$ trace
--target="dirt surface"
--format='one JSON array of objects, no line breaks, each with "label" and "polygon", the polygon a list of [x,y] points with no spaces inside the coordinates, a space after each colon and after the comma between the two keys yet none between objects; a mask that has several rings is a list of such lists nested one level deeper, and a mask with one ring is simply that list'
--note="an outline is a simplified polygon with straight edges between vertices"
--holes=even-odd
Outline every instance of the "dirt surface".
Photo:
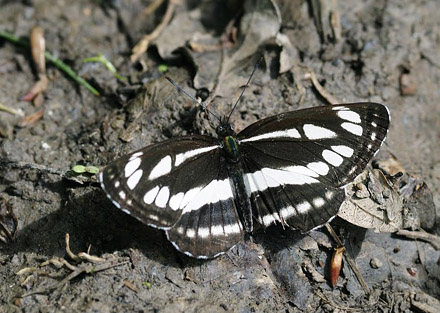
[{"label": "dirt surface", "polygon": [[[202,95],[214,88],[217,96],[210,104],[215,113],[225,114],[245,83],[259,54],[264,59],[233,117],[238,130],[260,118],[285,111],[327,103],[303,74],[313,71],[324,88],[341,102],[373,101],[386,104],[390,109],[392,118],[389,136],[378,158],[385,159],[391,152],[404,169],[429,186],[411,200],[429,234],[439,234],[440,182],[440,17],[437,0],[343,1],[248,1],[243,4],[238,1],[181,1],[160,35],[134,65],[130,61],[131,50],[138,40],[159,25],[166,11],[167,1],[151,14],[144,13],[149,1],[0,1],[0,30],[28,39],[31,28],[37,24],[44,29],[47,50],[65,62],[97,89],[102,96],[96,96],[74,82],[52,65],[47,65],[48,85],[41,108],[19,100],[33,86],[37,77],[29,50],[0,39],[0,103],[15,109],[27,116],[44,108],[44,117],[30,125],[20,127],[23,117],[0,111],[1,217],[4,225],[14,227],[13,215],[5,213],[8,207],[19,221],[13,242],[0,242],[0,312],[145,312],[331,312],[335,311],[404,312],[439,312],[440,282],[440,252],[431,244],[388,233],[379,233],[351,225],[337,217],[333,222],[371,291],[368,296],[345,261],[337,286],[333,290],[328,283],[329,265],[335,244],[324,228],[304,235],[276,225],[247,239],[221,257],[206,262],[188,258],[175,250],[162,231],[147,227],[115,208],[91,176],[82,184],[47,169],[66,171],[76,164],[104,166],[117,157],[157,141],[189,133],[212,133],[205,115],[163,78],[159,65],[167,64],[167,75],[193,94]],[[78,268],[91,265],[88,261],[75,262],[65,253],[65,233],[69,233],[72,252],[86,251],[107,260],[108,268],[101,269],[96,264],[54,289],[49,289],[74,271],[58,263],[40,266],[45,261],[63,258]],[[119,81],[101,63],[83,63],[83,58],[103,54],[128,81]],[[38,165],[46,170],[10,166],[18,161]]]}]

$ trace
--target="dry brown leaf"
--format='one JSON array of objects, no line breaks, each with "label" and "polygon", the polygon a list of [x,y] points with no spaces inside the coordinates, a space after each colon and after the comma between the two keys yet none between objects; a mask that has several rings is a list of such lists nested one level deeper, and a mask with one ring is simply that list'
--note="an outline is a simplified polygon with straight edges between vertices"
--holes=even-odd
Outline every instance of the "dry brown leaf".
[{"label": "dry brown leaf", "polygon": [[[394,232],[405,227],[408,213],[403,207],[403,199],[380,170],[375,169],[370,172],[366,170],[356,178],[353,183],[349,184],[346,188],[347,199],[341,207],[338,216],[355,225],[365,228],[372,228],[379,232]],[[365,194],[363,190],[366,187],[369,193]]]}]

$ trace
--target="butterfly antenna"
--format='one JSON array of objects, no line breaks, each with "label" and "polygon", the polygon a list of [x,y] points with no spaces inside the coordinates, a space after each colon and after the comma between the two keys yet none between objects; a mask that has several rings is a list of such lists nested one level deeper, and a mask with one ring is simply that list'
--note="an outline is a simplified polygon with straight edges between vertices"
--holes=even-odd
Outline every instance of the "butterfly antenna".
[{"label": "butterfly antenna", "polygon": [[251,80],[262,59],[261,57],[260,60],[255,64],[251,74],[239,97],[233,107],[231,111],[228,116],[227,121],[228,122],[231,116],[241,99]]},{"label": "butterfly antenna", "polygon": [[218,120],[220,121],[220,118],[217,116],[207,108],[206,103],[199,100],[194,97],[188,93],[188,92],[178,85],[170,78],[166,76],[164,77],[173,85],[178,89],[178,91],[182,92],[191,99],[195,102],[199,104],[202,108],[205,111],[209,113]]}]

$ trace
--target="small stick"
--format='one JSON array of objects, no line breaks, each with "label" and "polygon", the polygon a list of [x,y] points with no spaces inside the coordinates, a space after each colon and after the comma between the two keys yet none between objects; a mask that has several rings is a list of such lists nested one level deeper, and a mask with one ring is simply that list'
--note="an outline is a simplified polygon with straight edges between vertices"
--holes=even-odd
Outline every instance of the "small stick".
[{"label": "small stick", "polygon": [[339,104],[340,102],[333,96],[328,92],[325,89],[318,81],[314,72],[309,72],[304,75],[304,79],[309,79],[313,82],[312,83],[321,96],[325,99],[332,105]]},{"label": "small stick", "polygon": [[[344,254],[348,263],[352,269],[359,282],[367,295],[370,294],[370,290],[363,277],[355,262],[347,252],[345,249]],[[334,230],[329,223],[326,223],[325,225],[331,236],[337,243],[340,246],[344,246],[342,242]]]},{"label": "small stick", "polygon": [[21,112],[12,108],[2,104],[1,102],[0,104],[0,111],[2,111],[15,115],[23,116],[24,114]]},{"label": "small stick", "polygon": [[144,36],[135,46],[132,50],[132,55],[129,57],[132,63],[136,62],[143,53],[145,53],[148,47],[152,41],[158,38],[161,33],[170,22],[176,7],[181,2],[178,0],[169,0],[169,2],[164,16],[161,22],[151,33]]},{"label": "small stick", "polygon": [[157,10],[160,7],[164,0],[155,0],[151,3],[144,9],[143,13],[146,17],[147,16],[151,14]]},{"label": "small stick", "polygon": [[400,235],[411,239],[420,240],[430,243],[436,250],[440,250],[440,237],[423,231],[412,231],[401,229],[396,232],[397,235]]}]

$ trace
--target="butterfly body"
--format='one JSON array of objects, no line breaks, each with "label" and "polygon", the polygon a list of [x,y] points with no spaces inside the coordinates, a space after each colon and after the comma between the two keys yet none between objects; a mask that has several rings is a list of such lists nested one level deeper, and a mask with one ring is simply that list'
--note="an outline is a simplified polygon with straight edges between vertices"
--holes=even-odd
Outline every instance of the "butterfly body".
[{"label": "butterfly body", "polygon": [[228,250],[242,239],[245,232],[252,232],[257,224],[264,228],[276,223],[305,232],[324,224],[336,215],[345,197],[344,186],[354,179],[365,167],[384,141],[389,127],[389,113],[385,106],[375,103],[356,103],[352,104],[318,107],[283,113],[257,121],[237,134],[225,118],[216,129],[217,137],[194,135],[173,138],[144,148],[122,157],[107,166],[99,176],[102,188],[117,207],[148,225],[164,229],[170,242],[180,251],[193,257],[204,258],[214,257]]}]

